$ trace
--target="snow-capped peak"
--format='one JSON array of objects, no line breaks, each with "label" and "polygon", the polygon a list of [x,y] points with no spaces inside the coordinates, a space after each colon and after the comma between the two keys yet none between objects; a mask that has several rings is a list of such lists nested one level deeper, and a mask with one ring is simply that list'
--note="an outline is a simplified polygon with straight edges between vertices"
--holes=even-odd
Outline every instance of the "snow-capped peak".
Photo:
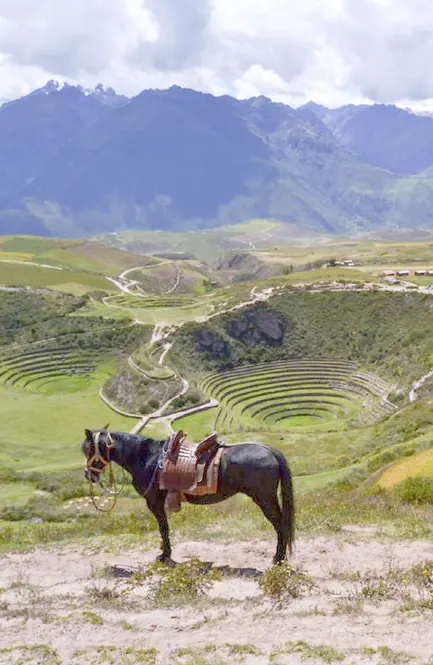
[{"label": "snow-capped peak", "polygon": [[44,86],[33,91],[30,95],[49,95],[58,93],[67,90],[72,91],[76,91],[87,97],[94,97],[102,104],[113,107],[121,106],[125,104],[130,100],[127,97],[117,94],[113,88],[109,87],[105,88],[101,83],[97,84],[94,89],[86,88],[80,85],[73,86],[65,81],[49,80]]}]

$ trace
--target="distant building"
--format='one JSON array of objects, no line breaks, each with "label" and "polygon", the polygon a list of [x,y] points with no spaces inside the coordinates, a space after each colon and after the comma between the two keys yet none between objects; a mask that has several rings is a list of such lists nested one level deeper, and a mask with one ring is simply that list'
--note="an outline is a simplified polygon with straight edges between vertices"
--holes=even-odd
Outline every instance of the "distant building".
[{"label": "distant building", "polygon": [[410,271],[408,270],[400,270],[398,271],[397,272],[397,276],[408,276],[410,275]]},{"label": "distant building", "polygon": [[385,277],[390,277],[395,276],[395,271],[389,270],[385,270],[382,272],[382,276]]},{"label": "distant building", "polygon": [[432,276],[433,274],[433,269],[428,269],[427,271],[427,275]]},{"label": "distant building", "polygon": [[420,270],[416,270],[415,273],[416,276],[425,276],[427,274],[427,270],[423,269],[418,269]]}]

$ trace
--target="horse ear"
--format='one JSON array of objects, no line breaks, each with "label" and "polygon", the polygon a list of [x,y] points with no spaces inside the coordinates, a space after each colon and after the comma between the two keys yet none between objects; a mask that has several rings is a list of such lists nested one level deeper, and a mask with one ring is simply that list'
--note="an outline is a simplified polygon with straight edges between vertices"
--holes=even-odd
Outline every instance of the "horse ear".
[{"label": "horse ear", "polygon": [[103,430],[108,431],[109,423],[103,428]]},{"label": "horse ear", "polygon": [[94,441],[93,440],[93,435],[91,430],[87,429],[85,429],[85,431],[86,439],[90,442]]}]

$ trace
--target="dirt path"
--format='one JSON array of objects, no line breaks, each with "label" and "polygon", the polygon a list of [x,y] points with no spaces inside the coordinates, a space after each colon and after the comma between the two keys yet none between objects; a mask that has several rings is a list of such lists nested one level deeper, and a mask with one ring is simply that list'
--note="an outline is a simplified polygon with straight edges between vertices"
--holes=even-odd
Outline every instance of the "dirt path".
[{"label": "dirt path", "polygon": [[29,261],[24,261],[9,259],[0,259],[1,264],[2,263],[14,264],[25,265],[30,265],[44,268],[48,269],[59,270],[63,270],[63,268],[58,266],[52,266],[54,265],[40,263]]},{"label": "dirt path", "polygon": [[163,351],[158,361],[158,365],[161,366],[163,366],[164,361],[165,357],[172,347],[173,345],[173,343],[168,342],[164,344],[163,345]]},{"label": "dirt path", "polygon": [[182,396],[187,392],[189,388],[189,384],[186,379],[182,378],[181,380],[182,386],[181,390],[167,401],[158,409],[156,411],[144,416],[140,419],[138,423],[131,428],[130,433],[135,434],[139,434],[141,431],[150,420],[157,420],[161,419],[163,415],[166,410],[174,401]]},{"label": "dirt path", "polygon": [[427,380],[433,376],[433,370],[431,370],[422,377],[418,381],[414,383],[411,390],[409,394],[409,401],[412,402],[416,401],[417,397],[417,393],[418,391],[423,385]]},{"label": "dirt path", "polygon": [[175,282],[173,286],[165,292],[167,296],[167,294],[169,294],[173,293],[177,288],[179,285],[181,277],[181,272],[176,264],[176,269],[177,273]]},{"label": "dirt path", "polygon": [[[223,576],[202,601],[181,607],[157,607],[151,597],[147,581],[124,596],[125,578],[119,578],[152,562],[157,553],[156,548],[110,554],[106,547],[81,549],[71,547],[3,556],[0,572],[0,665],[27,663],[66,665],[95,665],[99,663],[176,665],[189,664],[302,665],[307,657],[311,665],[334,661],[349,665],[404,664],[425,665],[433,655],[432,611],[421,607],[421,602],[433,601],[431,584],[411,585],[412,567],[432,557],[431,543],[424,541],[390,541],[366,530],[354,529],[335,535],[300,539],[292,563],[310,576],[314,586],[297,598],[286,601],[281,608],[261,593],[256,577],[268,567],[274,546],[273,540],[234,543],[215,541],[177,542],[174,550],[177,561],[194,554],[222,569]],[[140,660],[133,654],[140,649],[157,649],[156,660]],[[45,644],[51,651],[52,660],[37,659],[36,646]],[[109,653],[106,661],[100,653]]]}]

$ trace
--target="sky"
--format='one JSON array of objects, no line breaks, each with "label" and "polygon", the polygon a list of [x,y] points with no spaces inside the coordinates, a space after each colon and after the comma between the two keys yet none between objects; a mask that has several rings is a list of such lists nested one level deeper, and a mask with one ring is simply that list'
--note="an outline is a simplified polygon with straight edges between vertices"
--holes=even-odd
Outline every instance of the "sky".
[{"label": "sky", "polygon": [[99,82],[131,97],[146,88],[165,88],[175,84],[215,94],[229,94],[239,98],[263,95],[296,107],[310,100],[332,107],[361,102],[395,103],[419,110],[433,110],[433,13],[430,0],[0,0],[0,100],[12,99],[28,93],[51,79],[93,87]]}]

